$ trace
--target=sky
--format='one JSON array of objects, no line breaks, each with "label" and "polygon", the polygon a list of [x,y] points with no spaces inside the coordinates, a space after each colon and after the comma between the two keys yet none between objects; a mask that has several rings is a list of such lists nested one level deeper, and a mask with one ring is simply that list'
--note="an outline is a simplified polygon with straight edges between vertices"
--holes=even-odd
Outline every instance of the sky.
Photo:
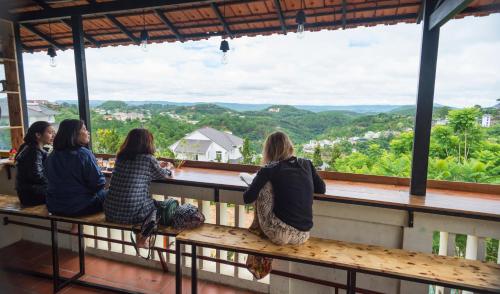
[{"label": "sky", "polygon": [[[295,34],[237,38],[229,41],[230,49],[227,65],[221,64],[220,37],[197,42],[150,44],[146,53],[138,46],[120,46],[86,50],[89,96],[91,100],[152,100],[182,102],[218,102],[314,105],[415,104],[422,26],[414,24],[399,24],[389,26],[381,25],[373,27],[331,31],[307,32],[301,40]],[[436,81],[435,103],[457,107],[494,105],[500,96],[500,13],[484,17],[470,17],[451,21],[441,28]],[[57,52],[57,68],[49,67],[49,59],[45,52],[24,55],[26,86],[28,99],[66,100],[77,99],[73,54],[71,50]]]}]

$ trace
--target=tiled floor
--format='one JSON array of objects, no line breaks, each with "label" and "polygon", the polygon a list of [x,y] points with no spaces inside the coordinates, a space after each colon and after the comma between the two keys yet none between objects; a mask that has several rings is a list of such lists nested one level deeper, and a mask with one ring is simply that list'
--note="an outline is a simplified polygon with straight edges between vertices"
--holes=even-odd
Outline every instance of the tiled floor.
[{"label": "tiled floor", "polygon": [[[20,241],[10,246],[0,249],[0,293],[48,293],[52,293],[52,281],[48,279],[38,278],[28,275],[5,270],[6,267],[15,267],[50,274],[52,273],[50,247],[25,241]],[[175,293],[175,276],[158,270],[127,264],[86,255],[86,275],[80,279],[90,282],[112,286],[118,288],[147,293]],[[59,250],[61,275],[67,277],[71,276],[78,271],[78,254],[67,250]],[[198,292],[205,294],[217,293],[226,294],[249,294],[253,292],[237,289],[217,284],[199,281]],[[108,292],[72,285],[63,289],[58,293],[108,293]],[[191,293],[190,280],[183,279],[183,293]]]}]

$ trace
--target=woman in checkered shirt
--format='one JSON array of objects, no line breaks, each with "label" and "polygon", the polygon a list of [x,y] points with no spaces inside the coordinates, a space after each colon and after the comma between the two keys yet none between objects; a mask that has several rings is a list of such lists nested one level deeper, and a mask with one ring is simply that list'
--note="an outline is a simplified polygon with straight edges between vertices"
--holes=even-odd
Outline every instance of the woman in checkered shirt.
[{"label": "woman in checkered shirt", "polygon": [[106,216],[106,220],[110,222],[126,224],[136,224],[141,222],[151,211],[156,209],[155,203],[149,191],[150,184],[152,180],[163,179],[171,175],[172,164],[159,161],[153,156],[155,150],[153,136],[147,129],[138,128],[130,131],[120,149],[117,155],[117,160],[113,171],[109,189],[109,193],[104,204],[104,211]]}]

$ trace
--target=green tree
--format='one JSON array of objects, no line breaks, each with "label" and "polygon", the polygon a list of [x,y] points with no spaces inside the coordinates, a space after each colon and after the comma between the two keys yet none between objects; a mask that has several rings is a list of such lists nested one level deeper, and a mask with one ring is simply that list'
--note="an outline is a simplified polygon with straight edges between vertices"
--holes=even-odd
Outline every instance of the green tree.
[{"label": "green tree", "polygon": [[94,140],[96,146],[94,147],[97,152],[100,153],[116,154],[122,142],[122,140],[115,129],[97,129],[97,135]]},{"label": "green tree", "polygon": [[252,153],[250,149],[250,142],[248,138],[245,138],[243,142],[243,146],[239,148],[243,158],[243,164],[251,164],[252,162]]},{"label": "green tree", "polygon": [[466,108],[458,110],[454,110],[450,111],[448,115],[449,123],[455,133],[460,139],[458,154],[458,160],[460,161],[463,156],[463,161],[467,161],[470,151],[470,146],[474,144],[479,139],[480,135],[480,130],[477,121],[480,115],[480,109],[472,107],[474,108]]},{"label": "green tree", "polygon": [[317,145],[314,150],[313,159],[312,161],[314,166],[317,167],[319,167],[323,165],[323,161],[321,155],[321,147],[318,145]]},{"label": "green tree", "polygon": [[432,128],[431,137],[430,156],[439,158],[443,159],[456,154],[455,152],[458,148],[459,141],[458,137],[453,134],[453,129],[448,126],[436,126]]},{"label": "green tree", "polygon": [[335,166],[337,159],[339,159],[341,155],[341,150],[339,146],[335,145],[334,145],[331,151],[330,159],[328,163],[330,167],[330,170],[335,170]]},{"label": "green tree", "polygon": [[128,108],[128,104],[122,101],[106,101],[98,107],[106,110],[123,110]]},{"label": "green tree", "polygon": [[407,154],[411,153],[413,145],[413,133],[412,131],[408,131],[400,134],[399,137],[394,138],[390,143],[390,149],[396,154]]}]

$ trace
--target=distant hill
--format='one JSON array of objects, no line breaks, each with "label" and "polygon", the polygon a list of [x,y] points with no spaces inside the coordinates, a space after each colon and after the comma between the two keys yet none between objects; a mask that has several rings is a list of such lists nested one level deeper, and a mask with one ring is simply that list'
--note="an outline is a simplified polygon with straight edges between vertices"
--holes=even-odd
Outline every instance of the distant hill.
[{"label": "distant hill", "polygon": [[[334,105],[291,105],[294,107],[301,110],[305,110],[313,112],[336,111],[345,111],[368,114],[384,113],[394,111],[401,111],[399,110],[414,108],[414,105],[342,105],[338,106]],[[186,106],[209,104],[217,105],[217,106],[239,112],[252,111],[260,111],[265,110],[274,105],[271,104],[254,104],[232,103],[219,102],[207,103],[183,102],[160,101],[152,100],[148,100],[144,101],[123,101],[130,106],[153,105],[161,105],[165,107]],[[91,100],[89,103],[92,108],[97,107],[106,102],[106,100]],[[62,103],[77,104],[77,100],[58,100],[57,103]],[[435,107],[439,107],[443,105],[435,105]]]}]

